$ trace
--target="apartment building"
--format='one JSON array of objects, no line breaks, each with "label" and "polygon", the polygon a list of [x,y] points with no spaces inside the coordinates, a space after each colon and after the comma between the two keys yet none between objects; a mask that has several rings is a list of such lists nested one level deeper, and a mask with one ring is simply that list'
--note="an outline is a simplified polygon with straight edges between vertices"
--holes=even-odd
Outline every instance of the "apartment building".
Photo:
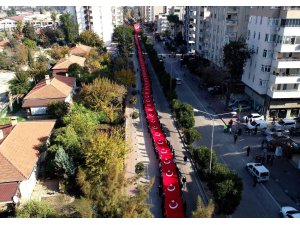
[{"label": "apartment building", "polygon": [[106,6],[76,6],[74,7],[67,7],[67,11],[74,16],[74,18],[78,24],[78,29],[80,33],[85,30],[92,30],[100,36],[103,40],[106,45],[110,45],[112,37],[114,27],[118,26],[123,24],[123,12],[122,7]]},{"label": "apartment building", "polygon": [[248,61],[244,69],[244,73],[241,80],[246,84],[245,93],[250,96],[253,101],[253,107],[260,112],[264,113],[268,119],[274,116],[281,118],[291,117],[291,118],[299,116],[300,104],[300,25],[300,7],[251,7],[248,27],[247,40],[248,46],[252,49],[254,53]]},{"label": "apartment building", "polygon": [[172,14],[177,15],[180,21],[182,21],[184,18],[185,7],[183,6],[167,6],[167,10],[168,14]]},{"label": "apartment building", "polygon": [[166,30],[170,30],[169,23],[168,19],[167,18],[168,14],[166,13],[162,13],[158,15],[157,18],[157,31],[158,33],[162,33],[166,31]]},{"label": "apartment building", "polygon": [[183,37],[184,39],[187,43],[187,50],[189,53],[193,53],[195,52],[196,34],[196,26],[197,12],[197,8],[200,6],[186,6],[185,9],[184,22]]},{"label": "apartment building", "polygon": [[206,6],[198,6],[196,10],[196,32],[195,51],[196,53],[201,56],[207,58],[208,52],[208,46],[210,42],[209,26],[208,22],[209,23],[210,12]]},{"label": "apartment building", "polygon": [[146,22],[153,22],[157,21],[158,16],[159,14],[163,14],[167,12],[166,7],[167,6],[141,6],[140,8],[141,18]]},{"label": "apartment building", "polygon": [[185,8],[184,6],[167,6],[167,9],[168,15],[174,15],[178,16],[178,18],[180,22],[175,24],[173,23],[169,23],[169,29],[171,38],[175,38],[178,34],[179,32],[184,33],[182,32],[183,28],[183,23]]},{"label": "apartment building", "polygon": [[203,7],[198,10],[200,12],[199,17],[199,30],[197,30],[197,39],[198,39],[196,49],[198,53],[209,60],[218,67],[223,68],[223,47],[231,41],[235,41],[240,37],[246,37],[247,31],[247,26],[249,14],[249,7],[237,7],[227,6],[223,7],[217,6],[210,7]]}]

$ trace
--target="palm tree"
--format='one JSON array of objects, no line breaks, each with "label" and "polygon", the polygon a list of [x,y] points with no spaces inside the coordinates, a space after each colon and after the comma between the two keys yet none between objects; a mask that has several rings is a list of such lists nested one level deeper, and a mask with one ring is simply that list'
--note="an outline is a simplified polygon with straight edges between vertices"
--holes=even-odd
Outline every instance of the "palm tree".
[{"label": "palm tree", "polygon": [[12,80],[8,81],[9,85],[9,89],[10,91],[13,95],[20,94],[27,94],[27,93],[30,89],[31,88],[31,84],[29,80],[28,73],[25,71],[16,71],[15,77]]},{"label": "palm tree", "polygon": [[51,18],[53,22],[54,25],[54,29],[56,29],[56,19],[57,15],[56,11],[52,11],[51,14]]}]

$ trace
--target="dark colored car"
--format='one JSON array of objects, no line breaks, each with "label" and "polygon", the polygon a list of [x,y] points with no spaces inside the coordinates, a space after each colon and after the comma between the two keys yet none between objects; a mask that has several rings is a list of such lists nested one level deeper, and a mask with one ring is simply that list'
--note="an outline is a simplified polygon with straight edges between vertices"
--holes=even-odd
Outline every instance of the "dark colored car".
[{"label": "dark colored car", "polygon": [[214,95],[221,94],[225,93],[224,88],[220,86],[215,86],[211,87],[207,87],[209,88],[207,89],[209,94]]},{"label": "dark colored car", "polygon": [[291,136],[300,136],[300,128],[293,128],[289,129],[290,133]]}]

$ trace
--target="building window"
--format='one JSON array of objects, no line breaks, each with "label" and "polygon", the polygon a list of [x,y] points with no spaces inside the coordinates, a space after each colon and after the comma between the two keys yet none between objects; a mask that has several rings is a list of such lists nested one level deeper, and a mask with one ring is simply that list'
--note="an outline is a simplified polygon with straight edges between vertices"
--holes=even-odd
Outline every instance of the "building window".
[{"label": "building window", "polygon": [[268,50],[267,54],[268,56],[268,58],[273,58],[273,51],[272,50]]},{"label": "building window", "polygon": [[281,19],[281,26],[286,27],[299,27],[300,25],[300,19]]},{"label": "building window", "polygon": [[256,51],[256,55],[257,53],[258,55],[259,47],[257,47]]},{"label": "building window", "polygon": [[268,42],[269,38],[269,34],[265,34],[265,42]]},{"label": "building window", "polygon": [[248,80],[250,80],[250,71],[248,74]]},{"label": "building window", "polygon": [[279,22],[279,19],[275,18],[268,18],[268,23],[266,23],[270,26],[278,26]]},{"label": "building window", "polygon": [[255,19],[255,24],[257,24],[257,20],[258,16],[256,16]]},{"label": "building window", "polygon": [[262,80],[260,79],[259,85],[262,87],[266,87],[267,85],[268,80]]},{"label": "building window", "polygon": [[260,20],[260,24],[262,24],[263,18],[263,16],[261,16]]},{"label": "building window", "polygon": [[258,34],[258,40],[260,40],[260,31]]},{"label": "building window", "polygon": [[293,89],[298,90],[299,84],[294,84]]},{"label": "building window", "polygon": [[271,66],[269,65],[261,65],[261,71],[264,72],[270,72],[271,70]]},{"label": "building window", "polygon": [[281,84],[277,84],[277,86],[276,90],[281,90]]},{"label": "building window", "polygon": [[249,29],[247,35],[247,40],[249,40],[251,32]]},{"label": "building window", "polygon": [[254,30],[253,38],[255,39],[256,33]]},{"label": "building window", "polygon": [[286,90],[287,88],[287,84],[283,84],[283,86],[282,90]]},{"label": "building window", "polygon": [[298,117],[299,113],[299,109],[291,109],[291,111],[290,116],[293,117]]},{"label": "building window", "polygon": [[266,58],[267,54],[267,50],[265,48],[263,51],[263,57]]}]

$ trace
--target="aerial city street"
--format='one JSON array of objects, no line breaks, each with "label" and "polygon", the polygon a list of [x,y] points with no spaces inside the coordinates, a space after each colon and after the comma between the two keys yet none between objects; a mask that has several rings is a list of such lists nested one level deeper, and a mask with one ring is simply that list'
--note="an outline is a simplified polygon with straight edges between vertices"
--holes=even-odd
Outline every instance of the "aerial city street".
[{"label": "aerial city street", "polygon": [[0,218],[281,218],[300,218],[300,7],[293,6],[71,6],[0,6]]}]

